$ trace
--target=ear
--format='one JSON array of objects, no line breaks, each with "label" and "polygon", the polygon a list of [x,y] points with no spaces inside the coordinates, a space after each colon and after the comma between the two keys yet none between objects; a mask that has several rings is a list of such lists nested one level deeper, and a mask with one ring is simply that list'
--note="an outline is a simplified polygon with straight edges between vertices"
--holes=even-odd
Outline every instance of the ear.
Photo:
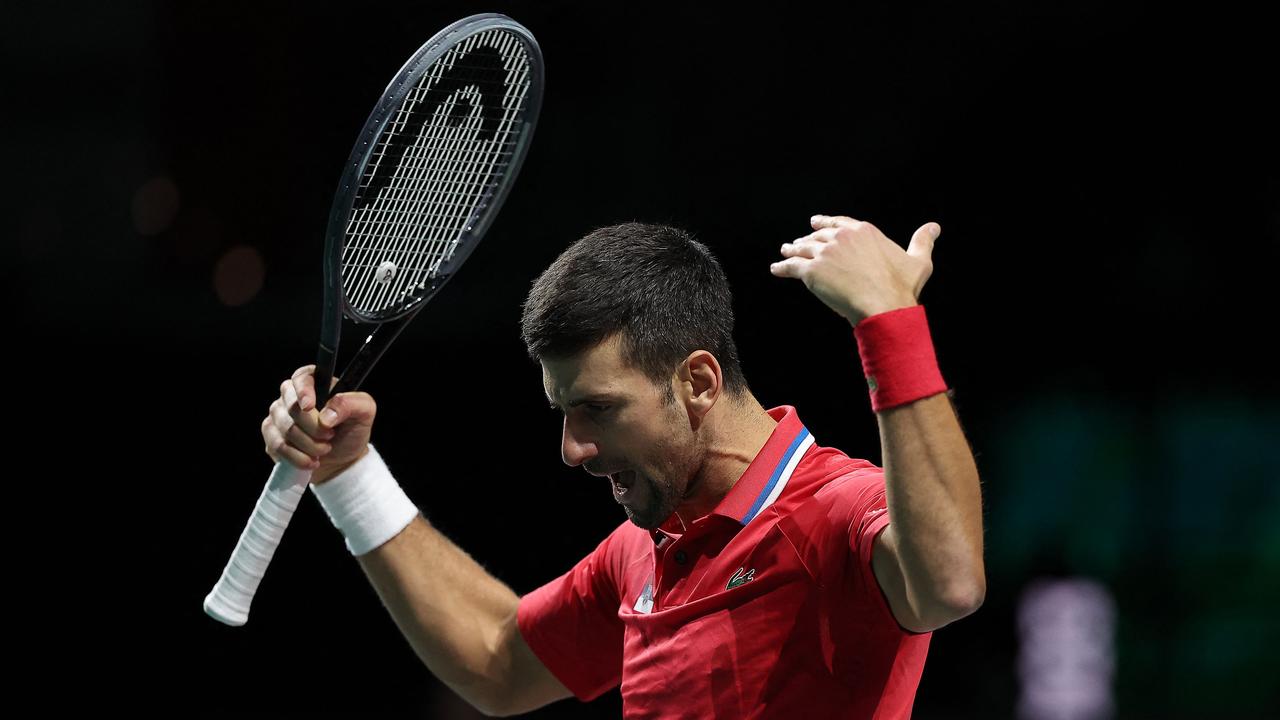
[{"label": "ear", "polygon": [[690,354],[678,368],[675,388],[677,400],[683,404],[689,417],[691,429],[697,430],[705,417],[718,400],[723,389],[723,377],[721,368],[715,357],[709,351],[699,350]]}]

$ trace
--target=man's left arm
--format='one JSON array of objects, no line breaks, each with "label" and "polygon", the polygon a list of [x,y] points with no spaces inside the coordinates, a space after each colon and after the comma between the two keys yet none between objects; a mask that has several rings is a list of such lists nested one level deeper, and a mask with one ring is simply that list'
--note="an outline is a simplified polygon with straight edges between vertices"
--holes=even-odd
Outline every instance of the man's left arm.
[{"label": "man's left arm", "polygon": [[871,566],[896,618],[904,628],[918,632],[931,631],[972,613],[983,603],[985,588],[980,484],[974,460],[947,394],[940,394],[878,412],[890,525],[875,538]]},{"label": "man's left arm", "polygon": [[[906,251],[870,224],[845,217],[816,216],[810,221],[815,231],[780,248],[785,259],[770,266],[774,275],[801,279],[817,297],[856,327],[866,319],[873,318],[858,334],[865,364],[883,366],[884,374],[867,373],[881,433],[887,502],[891,524],[875,538],[871,566],[897,620],[904,628],[917,632],[932,631],[975,611],[985,596],[981,491],[974,458],[939,375],[931,381],[916,368],[934,362],[922,311],[884,314],[916,306],[919,294],[932,272],[932,249],[941,227],[931,222],[916,230]],[[900,368],[896,353],[907,359]],[[868,364],[868,351],[877,355]]]}]

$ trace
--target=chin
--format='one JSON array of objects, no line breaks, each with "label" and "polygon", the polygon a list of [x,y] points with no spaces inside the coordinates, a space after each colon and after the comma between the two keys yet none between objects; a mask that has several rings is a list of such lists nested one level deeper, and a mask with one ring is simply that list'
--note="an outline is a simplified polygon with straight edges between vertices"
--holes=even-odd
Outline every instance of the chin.
[{"label": "chin", "polygon": [[[624,505],[621,508],[627,512],[627,519],[631,520],[631,524],[638,528],[642,528],[646,530],[656,530],[661,527],[667,520],[671,514],[667,513],[667,518],[661,518],[655,519],[652,512],[637,512]],[[649,510],[647,506],[645,510]]]},{"label": "chin", "polygon": [[624,509],[630,521],[635,525],[643,529],[650,530],[658,529],[672,515],[672,510],[666,510],[656,509],[651,506],[642,509],[638,511],[624,505]]},{"label": "chin", "polygon": [[651,518],[644,516],[638,514],[629,508],[623,507],[630,521],[638,527],[648,530],[652,530],[660,527],[661,522],[654,523]]}]

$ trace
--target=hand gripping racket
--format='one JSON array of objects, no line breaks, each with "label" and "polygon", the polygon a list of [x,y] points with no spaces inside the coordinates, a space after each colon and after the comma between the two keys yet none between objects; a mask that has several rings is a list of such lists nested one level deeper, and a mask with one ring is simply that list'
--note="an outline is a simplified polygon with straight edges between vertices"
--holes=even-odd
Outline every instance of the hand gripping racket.
[{"label": "hand gripping racket", "polygon": [[[325,294],[315,374],[316,408],[322,408],[331,395],[358,389],[370,370],[408,323],[460,267],[486,232],[511,188],[529,145],[540,109],[544,80],[543,60],[536,40],[526,28],[501,14],[481,14],[458,21],[427,41],[398,72],[371,113],[350,155],[332,207],[326,235],[324,263]],[[222,575],[204,601],[205,613],[230,626],[246,623],[252,598],[312,474],[278,461]],[[344,313],[355,322],[377,325],[330,392]]]}]

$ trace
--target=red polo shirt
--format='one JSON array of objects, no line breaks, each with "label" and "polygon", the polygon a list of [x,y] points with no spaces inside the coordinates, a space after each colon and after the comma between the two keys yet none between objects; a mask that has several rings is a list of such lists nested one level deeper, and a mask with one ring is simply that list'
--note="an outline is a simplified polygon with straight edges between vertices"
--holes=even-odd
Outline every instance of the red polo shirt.
[{"label": "red polo shirt", "polygon": [[564,575],[521,598],[517,623],[526,642],[553,674],[581,700],[591,700],[620,683],[625,718],[908,718],[931,636],[904,631],[893,616],[870,567],[874,539],[889,523],[881,468],[817,444],[789,405],[768,411],[778,424],[761,451],[712,513],[692,521],[683,533],[674,515],[660,530],[647,531],[625,521]]}]

